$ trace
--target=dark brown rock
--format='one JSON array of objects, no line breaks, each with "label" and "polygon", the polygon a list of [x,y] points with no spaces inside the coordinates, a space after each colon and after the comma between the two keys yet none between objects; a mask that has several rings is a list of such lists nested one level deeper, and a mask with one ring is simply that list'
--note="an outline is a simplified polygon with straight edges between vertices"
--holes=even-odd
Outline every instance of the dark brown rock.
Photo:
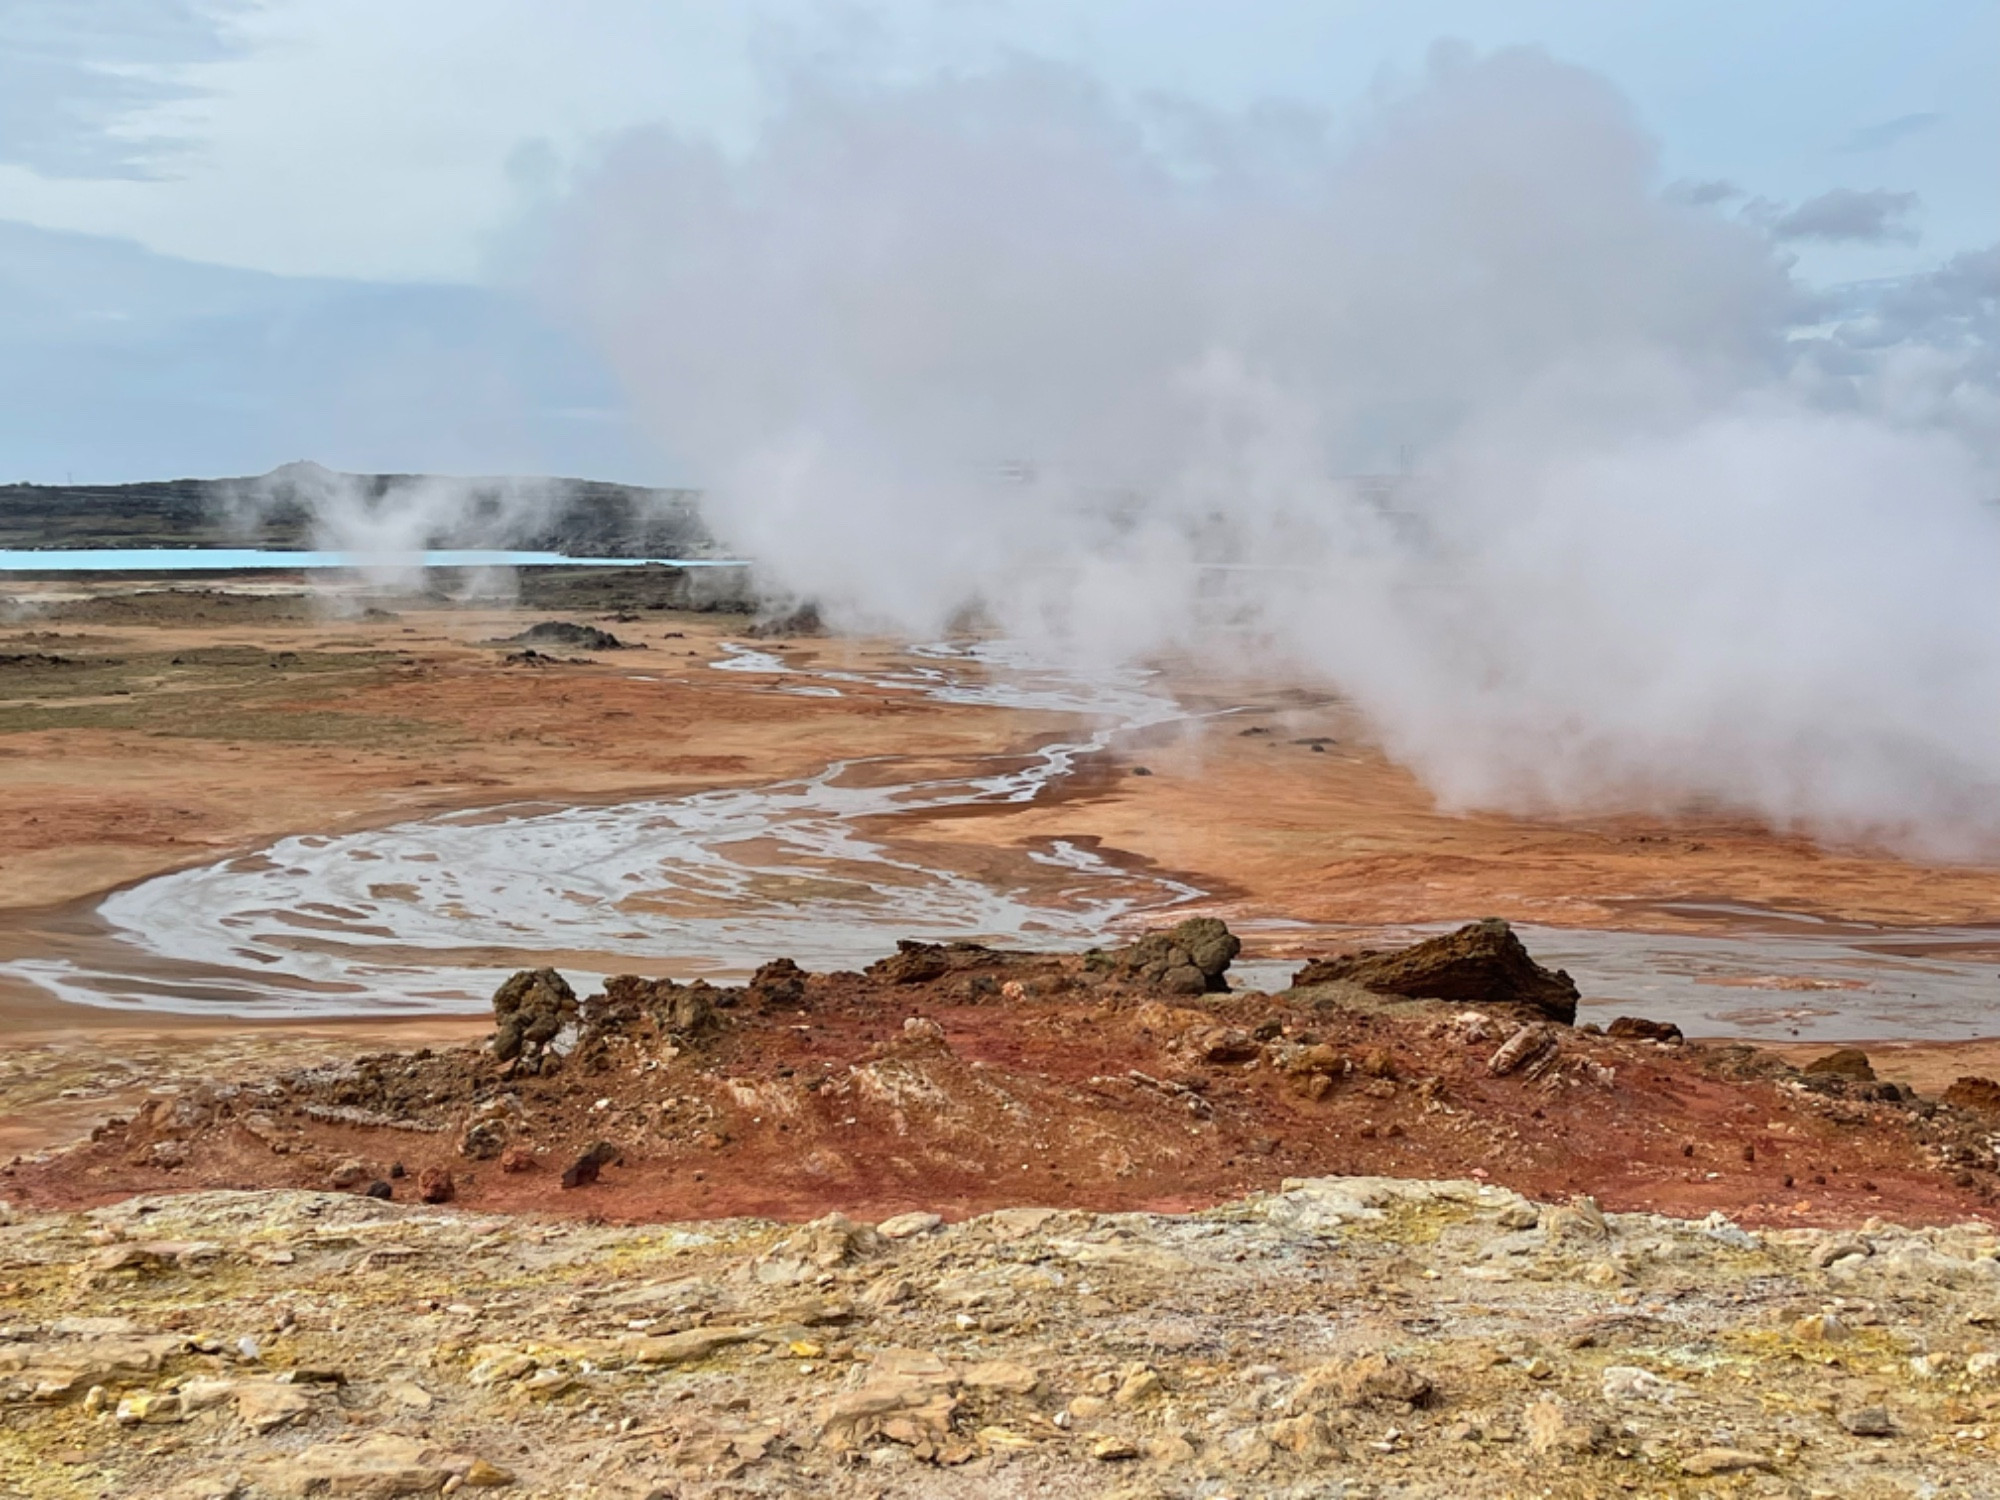
[{"label": "dark brown rock", "polygon": [[898,953],[869,965],[865,972],[871,978],[894,984],[916,984],[930,982],[951,972],[951,959],[943,945],[905,939],[898,941]]},{"label": "dark brown rock", "polygon": [[458,1149],[462,1155],[477,1160],[489,1160],[499,1157],[506,1148],[507,1138],[505,1127],[498,1121],[490,1118],[475,1121],[466,1128],[459,1142]]},{"label": "dark brown rock", "polygon": [[1619,1017],[1611,1022],[1606,1031],[1607,1036],[1615,1038],[1669,1042],[1677,1042],[1684,1039],[1682,1030],[1675,1024],[1634,1017]]},{"label": "dark brown rock", "polygon": [[747,986],[748,993],[766,1009],[795,1008],[804,1003],[808,973],[788,957],[770,961],[758,968]]},{"label": "dark brown rock", "polygon": [[622,1154],[617,1147],[608,1142],[599,1141],[580,1154],[563,1172],[561,1182],[563,1189],[577,1189],[597,1183],[604,1166],[618,1164],[622,1159]]},{"label": "dark brown rock", "polygon": [[1240,940],[1217,918],[1191,918],[1168,930],[1146,935],[1117,955],[1120,967],[1137,980],[1170,993],[1191,995],[1228,990],[1225,973],[1241,947]]},{"label": "dark brown rock", "polygon": [[1840,1048],[1806,1064],[1802,1070],[1807,1075],[1836,1077],[1856,1081],[1874,1081],[1875,1074],[1867,1054],[1859,1048]]},{"label": "dark brown rock", "polygon": [[1260,1044],[1247,1032],[1239,1028],[1228,1027],[1210,1029],[1196,1038],[1196,1051],[1202,1060],[1213,1064],[1230,1065],[1246,1063],[1255,1060],[1262,1051]]},{"label": "dark brown rock", "polygon": [[528,646],[557,646],[578,650],[601,651],[644,649],[622,641],[614,635],[593,626],[566,621],[543,621],[509,638],[506,643]]},{"label": "dark brown rock", "polygon": [[607,979],[602,994],[591,997],[582,1007],[586,1038],[622,1032],[645,1021],[682,1043],[700,1041],[723,1029],[722,1010],[737,1003],[743,992],[712,986],[701,980],[684,985],[670,979],[652,979],[628,975]]},{"label": "dark brown rock", "polygon": [[516,1062],[527,1072],[537,1071],[550,1044],[578,1017],[577,996],[564,978],[552,968],[518,971],[500,986],[492,998],[497,1027],[491,1045],[494,1056],[504,1062]]},{"label": "dark brown rock", "polygon": [[1310,961],[1293,979],[1295,988],[1336,982],[1351,984],[1379,995],[1416,999],[1434,999],[1457,1004],[1508,1004],[1528,1006],[1551,1020],[1573,1025],[1580,992],[1565,971],[1550,971],[1535,962],[1504,920],[1488,919],[1394,952],[1365,951],[1356,955]]}]

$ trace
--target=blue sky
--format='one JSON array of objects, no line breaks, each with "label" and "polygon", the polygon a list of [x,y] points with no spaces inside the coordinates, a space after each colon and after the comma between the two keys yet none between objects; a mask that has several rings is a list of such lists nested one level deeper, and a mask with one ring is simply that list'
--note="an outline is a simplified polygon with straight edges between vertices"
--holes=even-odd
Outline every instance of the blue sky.
[{"label": "blue sky", "polygon": [[662,481],[678,477],[624,419],[616,386],[583,344],[511,288],[532,224],[578,168],[621,131],[659,121],[738,145],[753,137],[776,78],[803,60],[861,77],[909,79],[1028,53],[1079,63],[1125,95],[1172,93],[1224,110],[1299,103],[1342,120],[1416,68],[1440,37],[1484,47],[1531,42],[1610,77],[1661,143],[1666,178],[1730,183],[1776,223],[1795,213],[1801,275],[1821,284],[1901,276],[2000,240],[2000,8],[1985,0],[1818,3],[1625,0],[1266,0],[951,0],[845,5],[516,0],[9,0],[0,7],[0,479],[93,480],[259,471],[298,456],[361,469],[543,470]]}]

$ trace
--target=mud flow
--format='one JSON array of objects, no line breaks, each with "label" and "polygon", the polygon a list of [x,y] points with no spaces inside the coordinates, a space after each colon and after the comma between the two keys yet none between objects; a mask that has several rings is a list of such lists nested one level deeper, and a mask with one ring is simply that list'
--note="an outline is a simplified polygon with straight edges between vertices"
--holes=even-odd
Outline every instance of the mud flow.
[{"label": "mud flow", "polygon": [[[287,837],[252,853],[155,877],[75,908],[14,919],[3,973],[71,1004],[149,1013],[304,1019],[480,1011],[497,978],[516,967],[559,962],[586,982],[638,965],[684,977],[742,978],[773,952],[824,970],[857,967],[901,937],[1082,948],[1218,897],[1198,883],[1104,851],[1091,840],[1039,837],[973,862],[959,848],[908,836],[910,825],[1019,807],[1058,792],[1090,759],[1159,727],[1228,714],[1184,706],[1151,672],[1063,667],[1006,642],[913,647],[893,666],[865,672],[794,666],[773,648],[730,642],[711,666],[773,695],[836,698],[859,691],[1017,711],[1070,727],[1011,753],[943,763],[885,755],[835,761],[812,776],[603,806],[514,802],[342,834]],[[1522,924],[1536,948],[1577,977],[1587,1014],[1640,1010],[1700,1036],[1954,1041],[1993,1034],[2000,991],[2000,929],[1971,926],[1891,927],[1715,901],[1630,904],[1616,930]],[[1253,944],[1238,983],[1280,989],[1292,952],[1410,940],[1450,924],[1379,927],[1303,923],[1254,914],[1238,923]]]}]

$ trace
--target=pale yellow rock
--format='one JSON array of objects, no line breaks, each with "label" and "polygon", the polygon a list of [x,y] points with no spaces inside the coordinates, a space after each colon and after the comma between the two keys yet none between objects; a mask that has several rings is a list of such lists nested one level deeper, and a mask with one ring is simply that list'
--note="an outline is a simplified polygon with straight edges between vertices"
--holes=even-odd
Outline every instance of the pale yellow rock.
[{"label": "pale yellow rock", "polygon": [[1709,1477],[1772,1467],[1772,1461],[1768,1456],[1751,1451],[1718,1447],[1711,1447],[1699,1451],[1682,1460],[1681,1467],[1684,1473],[1697,1477]]},{"label": "pale yellow rock", "polygon": [[1023,1365],[1008,1361],[985,1361],[964,1367],[960,1372],[960,1382],[968,1388],[990,1390],[1019,1395],[1029,1395],[1040,1385],[1040,1378],[1035,1371]]},{"label": "pale yellow rock", "polygon": [[1158,1467],[1166,1468],[1194,1461],[1197,1455],[1194,1445],[1185,1437],[1175,1433],[1171,1433],[1149,1440],[1145,1444],[1145,1457]]},{"label": "pale yellow rock", "polygon": [[1592,1451],[1600,1445],[1603,1436],[1591,1424],[1573,1420],[1563,1405],[1551,1398],[1545,1397],[1529,1407],[1525,1416],[1531,1449],[1539,1454],[1584,1453]]},{"label": "pale yellow rock", "polygon": [[980,1443],[989,1449],[1018,1451],[1030,1449],[1036,1446],[1036,1439],[1008,1427],[994,1425],[980,1428],[976,1435]]},{"label": "pale yellow rock", "polygon": [[1161,1393],[1164,1384],[1157,1372],[1149,1368],[1142,1368],[1128,1375],[1119,1386],[1114,1397],[1115,1404],[1121,1407],[1130,1407],[1138,1405]]},{"label": "pale yellow rock", "polygon": [[140,1391],[121,1398],[115,1410],[116,1421],[126,1425],[174,1423],[183,1419],[184,1413],[179,1397],[176,1393]]},{"label": "pale yellow rock", "polygon": [[538,1370],[519,1385],[518,1389],[531,1400],[546,1401],[566,1393],[574,1387],[576,1383],[573,1377],[563,1370],[545,1367]]},{"label": "pale yellow rock", "polygon": [[437,1493],[457,1474],[447,1456],[415,1440],[379,1433],[356,1443],[325,1443],[313,1445],[294,1457],[278,1459],[253,1466],[251,1471],[260,1492],[300,1500],[315,1496],[385,1497]]},{"label": "pale yellow rock", "polygon": [[1792,1325],[1792,1336],[1799,1341],[1818,1343],[1840,1341],[1848,1337],[1848,1329],[1841,1319],[1830,1313],[1821,1313],[1800,1318]]},{"label": "pale yellow rock", "polygon": [[876,1226],[876,1232],[885,1238],[892,1240],[901,1240],[925,1235],[940,1227],[944,1221],[940,1215],[928,1212],[910,1212],[886,1219]]},{"label": "pale yellow rock", "polygon": [[754,1329],[729,1326],[718,1326],[693,1329],[664,1336],[643,1336],[620,1341],[620,1351],[635,1364],[662,1366],[699,1362],[728,1347],[749,1341],[756,1334]]},{"label": "pale yellow rock", "polygon": [[243,1383],[235,1390],[235,1406],[238,1419],[255,1432],[265,1433],[294,1420],[311,1409],[312,1401],[304,1389],[293,1385],[260,1381]]},{"label": "pale yellow rock", "polygon": [[498,1351],[479,1358],[479,1351],[475,1351],[475,1361],[468,1374],[469,1383],[477,1387],[490,1387],[519,1379],[535,1370],[538,1362],[531,1356],[519,1351]]}]

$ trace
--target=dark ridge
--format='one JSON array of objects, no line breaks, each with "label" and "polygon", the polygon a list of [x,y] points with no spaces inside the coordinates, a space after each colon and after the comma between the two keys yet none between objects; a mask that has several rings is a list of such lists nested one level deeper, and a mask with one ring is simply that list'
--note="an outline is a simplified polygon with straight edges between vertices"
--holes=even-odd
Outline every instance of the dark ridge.
[{"label": "dark ridge", "polygon": [[[438,483],[427,475],[342,475],[309,463],[293,463],[260,477],[168,480],[116,485],[0,485],[0,549],[251,547],[291,550],[312,548],[315,498],[321,490],[338,484],[367,505],[394,506],[398,492]],[[695,491],[644,488],[594,480],[471,478],[459,480],[473,495],[462,522],[424,538],[426,547],[553,551],[575,556],[673,557],[713,555],[716,546],[700,515]],[[508,496],[539,485],[549,488],[546,497],[533,504],[510,505]]]}]

